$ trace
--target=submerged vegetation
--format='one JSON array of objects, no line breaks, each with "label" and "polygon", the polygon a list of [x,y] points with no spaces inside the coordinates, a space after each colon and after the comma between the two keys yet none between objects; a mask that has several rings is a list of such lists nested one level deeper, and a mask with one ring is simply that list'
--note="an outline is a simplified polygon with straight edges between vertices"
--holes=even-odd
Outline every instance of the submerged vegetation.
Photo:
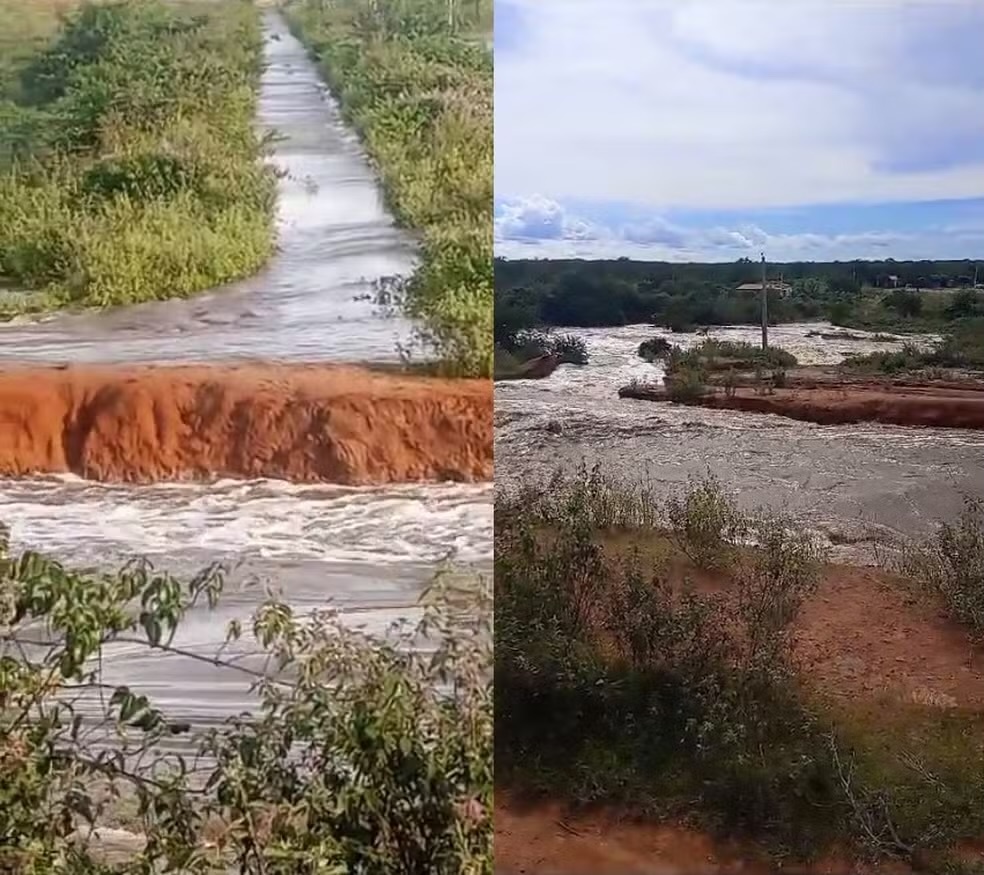
[{"label": "submerged vegetation", "polygon": [[[248,623],[231,622],[225,644],[213,653],[183,650],[175,638],[193,605],[215,605],[222,591],[222,572],[212,567],[186,583],[137,561],[112,574],[80,574],[34,553],[14,553],[0,531],[0,871],[22,873],[210,873],[228,871],[266,875],[321,873],[491,875],[492,739],[490,621],[487,586],[444,574],[421,606],[422,618],[378,639],[352,630],[330,609],[302,617],[272,596]],[[257,697],[255,711],[200,730],[180,722],[138,691],[107,683],[102,658],[121,646],[162,657],[179,655],[208,663],[240,680]],[[122,821],[144,845],[123,862],[102,868],[92,838],[94,827]]]},{"label": "submerged vegetation", "polygon": [[400,294],[402,310],[420,325],[417,342],[437,353],[451,373],[491,376],[493,366],[492,323],[493,293],[492,240],[492,56],[485,42],[491,23],[491,0],[450,4],[442,0],[405,0],[399,3],[347,0],[327,4],[314,0],[292,0],[285,9],[292,27],[318,58],[347,118],[360,134],[380,174],[388,202],[401,223],[421,235],[421,265]]},{"label": "submerged vegetation", "polygon": [[125,0],[109,3],[83,3],[73,8],[46,40],[5,59],[0,92],[0,281],[35,292],[24,306],[34,309],[64,305],[101,306],[187,295],[248,274],[259,268],[272,252],[275,187],[272,172],[261,162],[263,146],[253,131],[255,101],[262,61],[258,11],[250,4],[229,0],[168,4],[155,0]]},{"label": "submerged vegetation", "polygon": [[[496,504],[495,671],[497,785],[505,789],[560,798],[576,805],[606,804],[656,819],[683,817],[715,830],[761,842],[774,853],[813,856],[846,843],[858,854],[933,860],[932,871],[942,871],[954,845],[984,835],[984,772],[964,767],[978,756],[982,717],[975,711],[844,695],[818,685],[797,659],[795,633],[804,609],[836,567],[828,565],[824,546],[792,521],[766,511],[744,512],[713,478],[704,478],[669,498],[585,469],[511,491]],[[968,525],[940,537],[973,544],[961,554],[981,564],[979,518],[972,537]],[[900,607],[909,596],[899,587]]]},{"label": "submerged vegetation", "polygon": [[864,355],[848,356],[841,366],[846,370],[861,373],[900,374],[921,371],[931,374],[946,369],[984,370],[984,317],[962,319],[954,324],[941,340],[928,349],[907,343],[901,349],[893,351],[880,351]]}]

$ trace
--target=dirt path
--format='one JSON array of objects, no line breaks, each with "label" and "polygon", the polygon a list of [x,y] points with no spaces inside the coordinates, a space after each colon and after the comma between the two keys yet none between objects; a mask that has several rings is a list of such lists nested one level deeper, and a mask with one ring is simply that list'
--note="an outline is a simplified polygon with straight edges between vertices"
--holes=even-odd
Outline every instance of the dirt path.
[{"label": "dirt path", "polygon": [[874,569],[829,566],[817,594],[803,606],[796,634],[796,651],[809,684],[826,695],[844,699],[887,696],[896,701],[945,708],[958,707],[984,711],[984,650],[971,644],[966,631],[944,616],[940,608],[925,598],[916,598],[889,575]]},{"label": "dirt path", "polygon": [[0,477],[69,472],[94,480],[148,483],[166,480],[206,480],[217,477],[264,478],[359,485],[423,481],[478,481],[492,479],[492,382],[414,377],[347,366],[250,364],[226,366],[17,368],[0,371]]},{"label": "dirt path", "polygon": [[745,875],[770,875],[781,872],[787,875],[834,875],[874,873],[910,873],[912,869],[900,863],[884,863],[861,868],[842,858],[822,859],[808,866],[780,865],[768,861],[760,852],[736,842],[719,842],[704,834],[679,825],[634,823],[605,813],[571,817],[557,804],[526,807],[506,794],[497,794],[495,814],[495,843],[496,873],[503,875],[676,875],[720,875],[734,873]]}]

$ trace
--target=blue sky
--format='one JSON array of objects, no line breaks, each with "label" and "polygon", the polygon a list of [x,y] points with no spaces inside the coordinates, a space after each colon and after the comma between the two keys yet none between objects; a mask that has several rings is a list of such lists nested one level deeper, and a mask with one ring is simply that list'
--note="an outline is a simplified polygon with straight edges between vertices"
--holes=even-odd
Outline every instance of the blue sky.
[{"label": "blue sky", "polygon": [[984,258],[984,51],[984,3],[976,0],[497,0],[495,10],[495,119],[496,253],[510,257],[628,257],[658,260],[731,260],[765,251],[770,261],[870,258]]}]

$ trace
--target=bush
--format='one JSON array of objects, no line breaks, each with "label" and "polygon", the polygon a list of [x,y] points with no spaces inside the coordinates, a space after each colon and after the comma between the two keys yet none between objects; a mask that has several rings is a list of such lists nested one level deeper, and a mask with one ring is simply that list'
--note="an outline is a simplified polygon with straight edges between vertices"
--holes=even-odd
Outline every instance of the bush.
[{"label": "bush", "polygon": [[[731,531],[753,530],[764,546],[761,555],[739,561],[733,602],[699,594],[671,579],[658,558],[647,565],[638,553],[616,554],[606,550],[598,522],[639,519],[639,509],[651,506],[651,497],[584,470],[573,479],[559,477],[499,499],[496,516],[496,611],[495,676],[497,769],[510,781],[573,795],[580,802],[622,803],[644,811],[664,811],[685,800],[690,815],[694,804],[718,825],[805,838],[807,811],[821,831],[841,816],[828,757],[819,735],[799,702],[791,667],[789,629],[802,597],[812,587],[821,553],[814,542],[775,518],[732,520],[718,531],[723,540]],[[695,507],[707,503],[707,495],[680,497],[680,506]],[[710,502],[718,509],[729,505],[720,495]],[[546,496],[540,503],[527,500],[533,493]]]},{"label": "bush", "polygon": [[944,523],[934,537],[908,550],[901,561],[900,569],[904,575],[942,597],[950,613],[959,621],[967,625],[977,637],[984,637],[984,501],[976,498],[967,498],[963,512],[955,524]]},{"label": "bush", "polygon": [[262,42],[257,9],[233,0],[202,6],[174,7],[157,0],[125,0],[112,4],[84,3],[70,12],[50,46],[23,61],[13,124],[0,132],[0,273],[19,284],[39,291],[38,303],[101,306],[192,294],[254,272],[273,253],[274,175],[261,161],[264,146],[253,133],[255,95],[262,66]]},{"label": "bush", "polygon": [[501,346],[505,351],[511,353],[523,362],[546,355],[557,355],[562,363],[583,365],[588,363],[589,357],[584,339],[574,334],[556,334],[552,332],[532,329],[525,329],[506,336],[502,339]]},{"label": "bush", "polygon": [[719,482],[710,474],[702,479],[692,480],[684,491],[672,495],[667,499],[665,507],[667,522],[679,548],[699,567],[706,568],[722,567],[730,562],[733,545],[741,541],[747,534],[747,521],[733,500],[725,494]]},{"label": "bush", "polygon": [[317,0],[295,0],[285,7],[291,27],[319,58],[349,120],[359,132],[380,173],[387,200],[399,221],[421,235],[421,266],[406,285],[399,303],[408,316],[419,321],[417,340],[424,348],[436,351],[452,373],[489,376],[493,371],[492,122],[492,62],[490,53],[473,38],[473,30],[486,20],[489,3],[459,4],[455,21],[448,23],[448,5],[440,0],[418,0],[381,4],[371,0],[346,0],[328,5]]},{"label": "bush", "polygon": [[669,397],[672,401],[685,404],[695,403],[707,393],[706,376],[702,369],[695,367],[677,367],[665,379]]},{"label": "bush", "polygon": [[[189,732],[137,691],[104,684],[100,658],[105,647],[121,643],[159,653],[186,653],[172,642],[186,612],[197,603],[215,604],[222,590],[222,570],[212,568],[185,584],[138,561],[113,574],[78,574],[33,553],[11,555],[5,534],[0,547],[0,833],[0,869],[21,872],[98,872],[82,839],[125,801],[133,811],[130,828],[146,837],[146,848],[120,871],[203,873],[229,868],[246,873],[330,872],[491,873],[492,736],[489,606],[486,596],[443,576],[422,607],[423,619],[380,640],[349,630],[332,610],[301,617],[275,598],[261,606],[246,630],[236,622],[229,626],[227,647],[241,654],[191,655],[244,678],[257,699],[257,709],[190,738],[180,747],[160,744],[172,734]],[[242,661],[242,650],[252,653],[255,662]]]},{"label": "bush", "polygon": [[666,358],[674,347],[666,338],[661,337],[657,337],[643,341],[639,346],[637,355],[646,360],[651,362]]}]

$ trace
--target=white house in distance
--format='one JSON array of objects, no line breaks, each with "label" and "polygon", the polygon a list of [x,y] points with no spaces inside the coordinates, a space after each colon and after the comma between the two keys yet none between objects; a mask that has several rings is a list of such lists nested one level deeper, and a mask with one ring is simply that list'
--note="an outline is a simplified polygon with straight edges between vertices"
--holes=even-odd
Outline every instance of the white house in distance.
[{"label": "white house in distance", "polygon": [[[777,292],[779,296],[784,298],[788,296],[792,290],[791,285],[780,280],[778,281],[770,280],[765,283],[768,292]],[[736,287],[736,291],[741,292],[754,292],[761,293],[762,289],[762,282],[754,282],[744,283]]]}]

